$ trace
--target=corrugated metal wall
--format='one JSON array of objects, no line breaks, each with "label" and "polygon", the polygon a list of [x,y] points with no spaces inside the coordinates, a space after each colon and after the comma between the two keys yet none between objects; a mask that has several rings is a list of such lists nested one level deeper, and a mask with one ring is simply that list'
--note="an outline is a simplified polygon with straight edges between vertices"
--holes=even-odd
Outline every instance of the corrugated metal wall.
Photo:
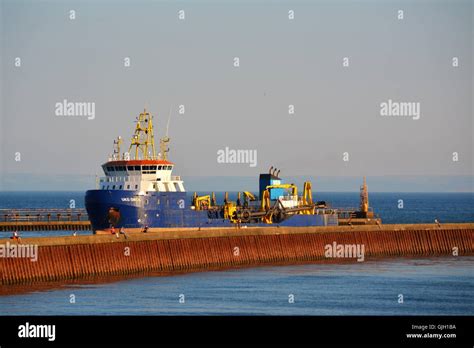
[{"label": "corrugated metal wall", "polygon": [[[0,277],[2,285],[44,281],[53,281],[99,275],[120,275],[146,271],[192,271],[269,264],[332,261],[347,261],[347,259],[326,259],[324,252],[325,245],[334,243],[341,244],[359,244],[365,247],[365,259],[377,257],[453,255],[453,248],[458,248],[459,255],[473,254],[474,229],[442,229],[398,230],[327,232],[292,234],[251,235],[178,239],[110,242],[89,244],[40,245],[36,263],[26,258],[0,258]],[[357,262],[354,258],[349,262]]]}]

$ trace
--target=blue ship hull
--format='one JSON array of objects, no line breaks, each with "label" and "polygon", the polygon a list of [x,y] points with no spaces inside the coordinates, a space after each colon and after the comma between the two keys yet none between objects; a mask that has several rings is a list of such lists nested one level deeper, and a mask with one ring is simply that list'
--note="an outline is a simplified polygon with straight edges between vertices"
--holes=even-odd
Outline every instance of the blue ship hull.
[{"label": "blue ship hull", "polygon": [[[116,228],[134,229],[139,228],[143,229],[146,225],[150,228],[191,227],[230,227],[235,225],[217,212],[205,210],[198,211],[191,209],[185,192],[150,192],[145,195],[138,195],[138,191],[116,190],[90,190],[86,192],[85,204],[92,227],[94,231],[109,229],[112,225]],[[298,227],[313,226],[334,226],[338,224],[337,215],[322,214],[320,215],[294,215],[283,221],[273,225]],[[249,226],[270,226],[264,223],[248,223]]]}]

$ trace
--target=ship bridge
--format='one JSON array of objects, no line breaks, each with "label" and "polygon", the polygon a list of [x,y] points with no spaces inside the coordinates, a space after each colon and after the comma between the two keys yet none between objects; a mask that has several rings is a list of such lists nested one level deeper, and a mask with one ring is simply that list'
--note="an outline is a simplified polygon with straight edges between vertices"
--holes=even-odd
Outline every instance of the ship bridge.
[{"label": "ship bridge", "polygon": [[[157,156],[155,149],[152,116],[146,110],[137,117],[135,131],[131,141],[129,152],[123,154],[119,153],[122,140],[119,136],[114,142],[114,152],[107,162],[101,166],[106,176],[100,179],[100,189],[105,190],[131,190],[143,193],[151,191],[166,192],[186,192],[180,176],[173,176],[172,172],[174,164],[167,159],[168,145],[170,139],[166,136],[160,140],[160,152]],[[130,159],[130,153],[134,153],[134,159]]]},{"label": "ship bridge", "polygon": [[131,160],[127,161],[123,160],[113,160],[101,165],[106,176],[100,180],[100,188],[104,190],[122,190],[171,192],[186,192],[180,176],[173,176],[172,172],[174,165],[173,163],[165,160]]}]

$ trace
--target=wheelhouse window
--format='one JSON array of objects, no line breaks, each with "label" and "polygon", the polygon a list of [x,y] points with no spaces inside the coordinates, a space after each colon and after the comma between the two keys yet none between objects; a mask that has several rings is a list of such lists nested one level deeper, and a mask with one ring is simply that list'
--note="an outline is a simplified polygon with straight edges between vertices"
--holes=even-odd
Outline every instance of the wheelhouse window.
[{"label": "wheelhouse window", "polygon": [[156,170],[157,166],[156,165],[152,165],[150,166],[143,166],[143,168],[142,173],[145,174],[156,174]]}]

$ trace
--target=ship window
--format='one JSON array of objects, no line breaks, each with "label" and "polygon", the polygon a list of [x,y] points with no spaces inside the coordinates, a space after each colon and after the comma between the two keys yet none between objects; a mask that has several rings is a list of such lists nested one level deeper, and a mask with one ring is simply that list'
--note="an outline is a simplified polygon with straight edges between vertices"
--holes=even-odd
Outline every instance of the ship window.
[{"label": "ship window", "polygon": [[156,171],[154,170],[150,171],[149,170],[149,174],[156,174]]},{"label": "ship window", "polygon": [[135,185],[135,189],[138,189],[138,185]]},{"label": "ship window", "polygon": [[157,166],[153,165],[154,166],[150,166],[150,170],[156,170],[157,168]]},{"label": "ship window", "polygon": [[140,166],[134,166],[134,168],[136,171],[140,171]]},{"label": "ship window", "polygon": [[134,170],[134,166],[127,166],[128,171],[133,171]]},{"label": "ship window", "polygon": [[147,170],[146,171],[150,170],[150,166],[143,166],[143,170]]},{"label": "ship window", "polygon": [[168,170],[171,170],[172,168],[172,166],[168,166]]},{"label": "ship window", "polygon": [[127,189],[130,189],[130,185],[127,185]]},{"label": "ship window", "polygon": [[119,189],[122,189],[123,187],[124,186],[120,185]]},{"label": "ship window", "polygon": [[158,168],[156,169],[161,170],[162,168],[162,166],[158,166]]},{"label": "ship window", "polygon": [[115,185],[113,185],[112,189],[115,189]]},{"label": "ship window", "polygon": [[111,166],[106,168],[108,169],[106,170],[110,171],[114,171],[114,167]]}]

